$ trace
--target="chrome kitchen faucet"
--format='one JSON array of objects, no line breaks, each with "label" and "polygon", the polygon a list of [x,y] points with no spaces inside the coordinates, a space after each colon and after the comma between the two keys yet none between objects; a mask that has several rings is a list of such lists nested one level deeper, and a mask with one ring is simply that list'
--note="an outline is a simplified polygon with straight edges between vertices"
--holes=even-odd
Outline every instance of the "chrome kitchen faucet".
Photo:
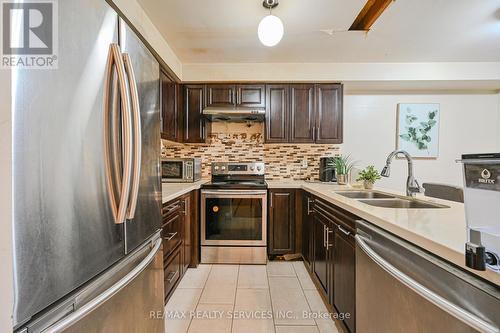
[{"label": "chrome kitchen faucet", "polygon": [[407,151],[401,150],[395,150],[387,156],[386,164],[382,170],[381,176],[386,177],[390,177],[390,169],[391,163],[393,158],[399,154],[404,155],[407,160],[408,164],[408,176],[406,186],[406,195],[413,197],[418,193],[422,193],[424,192],[423,188],[419,185],[418,181],[414,178],[413,165],[413,160],[411,156]]}]

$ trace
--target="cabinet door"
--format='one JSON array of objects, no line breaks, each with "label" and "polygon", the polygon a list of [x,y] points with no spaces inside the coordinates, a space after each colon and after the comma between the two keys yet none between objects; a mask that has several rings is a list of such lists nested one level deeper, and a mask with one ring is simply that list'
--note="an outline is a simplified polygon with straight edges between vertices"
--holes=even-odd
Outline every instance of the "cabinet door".
[{"label": "cabinet door", "polygon": [[162,138],[170,141],[181,142],[182,138],[181,132],[182,128],[182,119],[178,101],[179,99],[179,85],[168,77],[163,71],[160,72],[161,84],[161,120],[162,118],[161,134]]},{"label": "cabinet door", "polygon": [[333,300],[336,308],[340,313],[350,313],[350,317],[344,319],[344,322],[351,332],[355,332],[355,254],[354,239],[352,234],[347,235],[339,229],[335,230],[334,271],[334,296]]},{"label": "cabinet door", "polygon": [[266,106],[265,141],[268,143],[286,143],[289,139],[289,129],[288,131],[289,123],[289,85],[284,85],[275,84],[271,85],[266,85]]},{"label": "cabinet door", "polygon": [[236,103],[238,106],[249,107],[264,107],[266,99],[265,98],[265,85],[244,84],[246,85],[238,85],[236,89],[236,96],[237,94]]},{"label": "cabinet door", "polygon": [[206,106],[209,107],[227,107],[234,106],[236,103],[235,97],[236,97],[235,91],[236,87],[235,85],[212,84],[206,86],[206,91],[207,95]]},{"label": "cabinet door", "polygon": [[206,139],[205,126],[205,122],[202,116],[202,113],[204,105],[204,85],[184,85],[184,96],[183,100],[184,106],[184,142],[189,143],[204,143]]},{"label": "cabinet door", "polygon": [[343,142],[343,90],[341,84],[317,84],[315,96],[316,96],[316,143],[335,144],[339,144]]},{"label": "cabinet door", "polygon": [[197,267],[200,261],[199,254],[200,235],[199,224],[199,190],[193,190],[190,195],[190,204],[191,204],[190,208],[191,230],[191,256],[190,263],[189,267],[193,268]]},{"label": "cabinet door", "polygon": [[188,194],[182,197],[182,201],[181,210],[183,221],[183,243],[184,251],[182,261],[183,269],[183,273],[185,272],[190,264],[191,260],[192,244],[192,226],[191,213],[192,205],[191,196],[192,195]]},{"label": "cabinet door", "polygon": [[311,265],[311,259],[312,248],[311,250],[312,242],[312,224],[313,204],[312,197],[308,194],[305,191],[302,200],[302,254],[304,262],[310,269]]},{"label": "cabinet door", "polygon": [[314,141],[315,130],[314,107],[314,85],[310,84],[301,84],[299,85],[291,85],[290,92],[291,97],[290,100],[290,142],[297,143],[313,143]]},{"label": "cabinet door", "polygon": [[280,190],[273,190],[270,191],[269,216],[269,254],[275,255],[279,254],[294,253],[295,222],[295,191],[286,189]]},{"label": "cabinet door", "polygon": [[312,230],[313,234],[313,269],[314,273],[318,279],[322,287],[322,291],[326,296],[328,293],[328,271],[329,267],[326,244],[326,235],[328,222],[319,214],[315,213],[313,216]]},{"label": "cabinet door", "polygon": [[181,247],[178,247],[174,253],[168,258],[166,263],[164,267],[164,303],[166,304],[175,289],[176,285],[180,281],[182,268],[181,257]]},{"label": "cabinet door", "polygon": [[165,260],[168,257],[178,245],[182,243],[182,236],[183,232],[182,217],[179,212],[176,212],[165,219],[162,228],[163,250]]}]

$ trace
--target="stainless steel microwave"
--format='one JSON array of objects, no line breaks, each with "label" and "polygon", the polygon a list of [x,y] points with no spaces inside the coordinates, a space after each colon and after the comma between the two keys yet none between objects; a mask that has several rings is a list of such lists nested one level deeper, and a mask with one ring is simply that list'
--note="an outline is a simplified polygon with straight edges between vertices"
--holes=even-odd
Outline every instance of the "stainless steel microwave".
[{"label": "stainless steel microwave", "polygon": [[181,159],[161,159],[161,170],[162,182],[193,182],[197,181],[201,179],[201,158],[185,158]]}]

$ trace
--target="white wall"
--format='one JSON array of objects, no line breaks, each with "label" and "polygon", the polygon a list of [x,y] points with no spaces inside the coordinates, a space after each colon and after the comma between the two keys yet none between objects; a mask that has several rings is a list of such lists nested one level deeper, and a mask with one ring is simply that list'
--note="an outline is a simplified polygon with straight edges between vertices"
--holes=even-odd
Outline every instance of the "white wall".
[{"label": "white wall", "polygon": [[459,81],[472,82],[479,81],[492,82],[498,90],[500,77],[500,62],[472,62],[468,63],[458,62],[441,62],[439,63],[184,63],[182,67],[183,81],[190,81],[331,81],[351,81],[355,82],[376,81],[447,81]]},{"label": "white wall", "polygon": [[[439,103],[441,112],[440,123],[439,156],[436,160],[415,160],[415,167],[416,178],[421,182],[438,182],[458,185],[462,186],[462,173],[461,166],[455,162],[463,153],[486,152],[500,152],[500,139],[499,135],[500,115],[500,99],[499,94],[490,93],[462,94],[410,94],[404,93],[387,93],[377,94],[369,93],[347,94],[344,98],[344,143],[342,147],[342,152],[352,154],[353,158],[360,161],[359,166],[364,167],[372,163],[379,170],[384,166],[387,155],[396,148],[396,116],[397,104],[402,102],[431,103]],[[391,174],[390,178],[384,178],[377,184],[383,187],[400,190],[404,190],[407,173],[406,160],[395,160],[392,164]]]},{"label": "white wall", "polygon": [[497,128],[498,128],[496,132],[497,132],[497,142],[500,147],[500,89],[497,94],[497,99],[498,111],[497,116],[498,114]]},{"label": "white wall", "polygon": [[0,268],[0,295],[1,299],[0,304],[0,332],[8,332],[12,331],[12,321],[11,319],[13,306],[12,271],[12,262],[11,211],[12,204],[11,179],[11,118],[10,105],[11,101],[10,70],[0,70]]}]

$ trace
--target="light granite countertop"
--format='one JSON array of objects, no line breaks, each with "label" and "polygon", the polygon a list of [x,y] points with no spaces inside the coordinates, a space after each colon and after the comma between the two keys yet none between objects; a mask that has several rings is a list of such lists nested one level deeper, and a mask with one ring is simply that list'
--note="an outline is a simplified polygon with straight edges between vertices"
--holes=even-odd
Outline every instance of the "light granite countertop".
[{"label": "light granite countertop", "polygon": [[[466,225],[464,204],[422,196],[418,196],[419,199],[448,206],[450,208],[428,209],[399,209],[371,206],[335,193],[335,191],[346,190],[358,190],[351,187],[332,184],[324,184],[317,182],[286,180],[279,181],[267,180],[269,188],[291,188],[302,189],[346,210],[375,225],[394,234],[491,282],[500,285],[500,274],[488,270],[483,272],[470,269],[465,266],[464,249],[466,241]],[[205,179],[194,183],[162,183],[162,198],[164,203],[198,188],[209,180]],[[401,196],[400,192],[375,187],[375,190]]]},{"label": "light granite countertop", "polygon": [[194,190],[200,189],[201,185],[210,181],[209,179],[203,179],[197,182],[187,183],[162,183],[162,203],[164,204],[180,196],[190,192]]},{"label": "light granite countertop", "polygon": [[[419,194],[418,199],[448,206],[450,208],[428,209],[399,209],[371,206],[335,193],[340,190],[359,190],[351,187],[332,184],[324,184],[316,182],[282,180],[284,181],[268,181],[269,188],[295,188],[302,189],[348,211],[373,224],[398,236],[491,282],[500,285],[500,274],[490,271],[476,271],[465,266],[464,250],[466,241],[466,222],[464,204],[427,197]],[[374,189],[378,191],[403,196],[401,192],[379,188]]]}]

